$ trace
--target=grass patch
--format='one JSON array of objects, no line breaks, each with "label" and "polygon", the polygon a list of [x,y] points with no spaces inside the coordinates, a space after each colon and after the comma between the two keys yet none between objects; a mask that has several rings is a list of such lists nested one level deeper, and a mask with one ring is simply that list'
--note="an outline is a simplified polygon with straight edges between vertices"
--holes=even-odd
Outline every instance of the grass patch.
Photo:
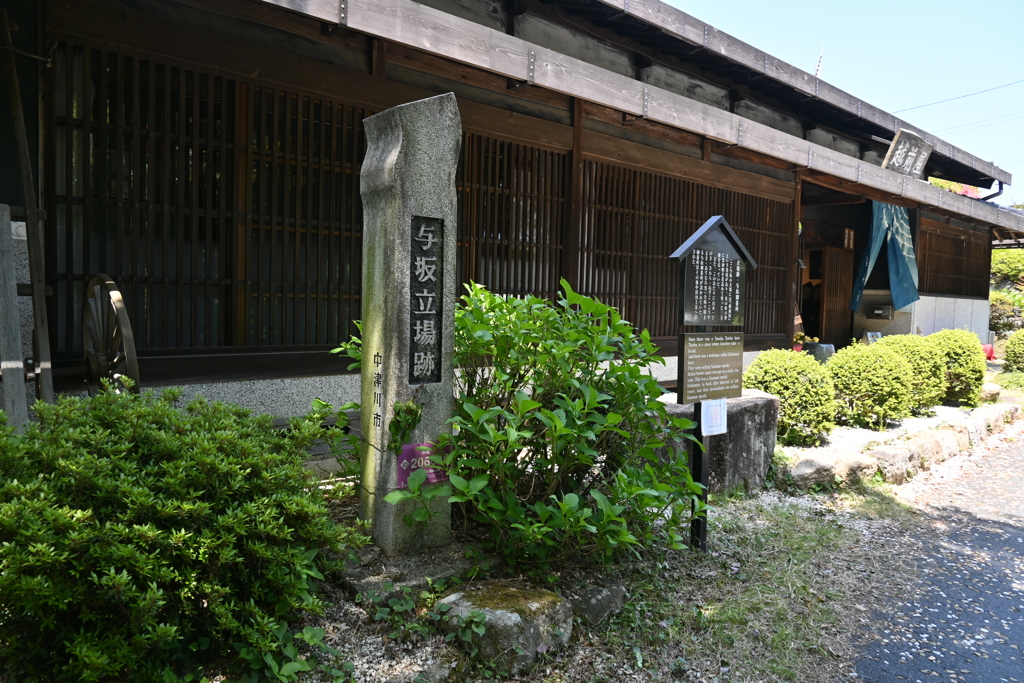
[{"label": "grass patch", "polygon": [[850,490],[793,499],[771,492],[747,498],[734,495],[717,497],[709,523],[709,553],[674,552],[658,560],[634,561],[616,568],[627,586],[629,600],[622,612],[605,625],[581,632],[575,665],[587,660],[592,667],[571,677],[576,681],[656,680],[661,681],[806,681],[831,680],[852,670],[847,660],[852,653],[852,638],[870,612],[885,598],[887,582],[902,580],[881,565],[892,562],[890,544],[883,533],[868,533],[879,516],[887,529],[900,528],[914,513],[893,499],[884,485],[866,485]]},{"label": "grass patch", "polygon": [[1001,372],[995,374],[992,380],[1005,389],[1016,390],[1024,390],[1024,372]]}]

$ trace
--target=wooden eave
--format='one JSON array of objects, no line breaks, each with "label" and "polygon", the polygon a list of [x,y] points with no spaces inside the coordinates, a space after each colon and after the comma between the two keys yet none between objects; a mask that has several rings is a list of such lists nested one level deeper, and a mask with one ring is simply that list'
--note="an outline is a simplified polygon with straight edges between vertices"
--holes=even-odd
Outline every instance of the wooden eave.
[{"label": "wooden eave", "polygon": [[[591,8],[598,3],[606,8],[608,18],[597,20],[624,36],[643,36],[646,43],[657,47],[672,42],[692,60],[701,59],[717,64],[728,63],[736,67],[733,75],[739,79],[757,83],[768,92],[784,100],[823,105],[819,110],[825,124],[835,126],[837,130],[850,129],[888,140],[901,128],[915,133],[934,145],[933,159],[939,175],[957,176],[958,181],[988,187],[996,180],[1010,185],[1012,178],[1010,173],[957,147],[814,76],[778,59],[659,0],[564,0],[543,0],[548,3],[579,7],[582,3]],[[663,36],[660,40],[650,32],[636,29],[638,25],[650,28]],[[783,88],[764,88],[770,82]]]},{"label": "wooden eave", "polygon": [[[1024,216],[988,203],[957,195],[923,181],[908,177],[720,109],[650,85],[507,34],[408,0],[257,0],[316,18],[326,24],[339,24],[357,32],[488,71],[529,86],[535,86],[714,140],[722,145],[777,159],[803,171],[806,179],[840,187],[845,191],[905,206],[927,206],[992,227],[1024,233]],[[645,8],[643,15],[677,11],[655,0],[630,0],[631,14]],[[766,62],[764,75],[791,67],[758,52]],[[828,90],[838,101],[840,92],[816,78],[809,87],[821,94]],[[710,38],[713,28],[700,24],[709,36],[703,49],[728,50]],[[799,70],[790,72],[789,80],[802,83]],[[869,104],[854,102],[855,108],[867,112]],[[614,2],[600,1],[615,8]],[[955,155],[955,147],[946,150]]]}]

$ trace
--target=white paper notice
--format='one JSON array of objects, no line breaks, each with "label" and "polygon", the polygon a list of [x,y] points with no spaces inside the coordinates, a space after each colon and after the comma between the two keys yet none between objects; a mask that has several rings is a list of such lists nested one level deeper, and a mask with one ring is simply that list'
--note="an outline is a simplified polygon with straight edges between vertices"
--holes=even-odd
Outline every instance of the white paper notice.
[{"label": "white paper notice", "polygon": [[727,429],[727,412],[726,399],[715,399],[701,402],[701,412],[700,421],[701,431],[703,436],[719,435],[726,433]]}]

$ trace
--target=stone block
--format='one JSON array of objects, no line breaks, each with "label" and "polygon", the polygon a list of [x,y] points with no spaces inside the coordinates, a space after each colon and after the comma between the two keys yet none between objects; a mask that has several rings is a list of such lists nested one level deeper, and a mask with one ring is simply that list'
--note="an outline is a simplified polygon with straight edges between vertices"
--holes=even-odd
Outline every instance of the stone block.
[{"label": "stone block", "polygon": [[982,386],[980,400],[983,403],[994,403],[998,401],[1001,393],[1002,387],[999,385],[992,382],[985,382]]},{"label": "stone block", "polygon": [[[744,389],[742,397],[727,400],[727,434],[712,438],[709,450],[705,455],[705,465],[708,469],[708,485],[711,492],[719,493],[742,487],[749,490],[762,488],[765,483],[769,466],[775,449],[779,410],[779,398],[758,390]],[[669,415],[693,419],[693,404],[667,404]],[[676,440],[676,449],[689,442]]]},{"label": "stone block", "polygon": [[957,441],[959,451],[969,450],[971,442],[970,433],[966,423],[960,421],[944,425],[939,429],[948,431],[952,433]]},{"label": "stone block", "polygon": [[573,622],[573,611],[569,603],[554,593],[546,590],[512,587],[496,582],[488,582],[474,589],[457,590],[439,599],[436,605],[449,605],[448,620],[440,622],[442,630],[453,632],[459,629],[459,620],[468,619],[473,612],[481,612],[485,618],[483,634],[475,637],[473,643],[479,648],[475,658],[482,662],[491,662],[500,671],[506,671],[514,675],[526,669],[534,663],[538,654],[564,647],[571,637]]},{"label": "stone block", "polygon": [[903,484],[907,479],[908,473],[912,474],[919,469],[912,461],[914,454],[909,447],[883,446],[870,451],[867,455],[875,459],[886,483]]},{"label": "stone block", "polygon": [[808,488],[815,485],[830,485],[834,483],[836,475],[836,469],[833,461],[821,458],[809,457],[803,457],[790,466],[789,472],[795,486],[802,488]]},{"label": "stone block", "polygon": [[843,482],[865,481],[871,478],[878,470],[878,461],[865,453],[855,453],[838,457],[833,463],[834,477]]},{"label": "stone block", "polygon": [[626,593],[625,587],[618,583],[611,583],[610,585],[589,587],[570,597],[575,614],[585,623],[589,625],[596,625],[602,621],[610,615],[618,613],[624,604]]}]

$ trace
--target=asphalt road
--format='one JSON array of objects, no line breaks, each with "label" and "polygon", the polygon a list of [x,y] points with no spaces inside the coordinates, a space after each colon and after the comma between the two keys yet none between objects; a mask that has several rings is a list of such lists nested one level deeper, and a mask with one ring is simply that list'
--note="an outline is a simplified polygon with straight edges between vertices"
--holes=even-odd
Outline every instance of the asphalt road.
[{"label": "asphalt road", "polygon": [[875,640],[856,664],[857,680],[873,683],[951,681],[977,683],[1024,682],[1024,437],[992,448],[963,475],[929,487],[926,508],[932,524],[920,538],[926,553],[918,560],[923,590],[912,599],[897,603],[891,613],[881,616]]}]

